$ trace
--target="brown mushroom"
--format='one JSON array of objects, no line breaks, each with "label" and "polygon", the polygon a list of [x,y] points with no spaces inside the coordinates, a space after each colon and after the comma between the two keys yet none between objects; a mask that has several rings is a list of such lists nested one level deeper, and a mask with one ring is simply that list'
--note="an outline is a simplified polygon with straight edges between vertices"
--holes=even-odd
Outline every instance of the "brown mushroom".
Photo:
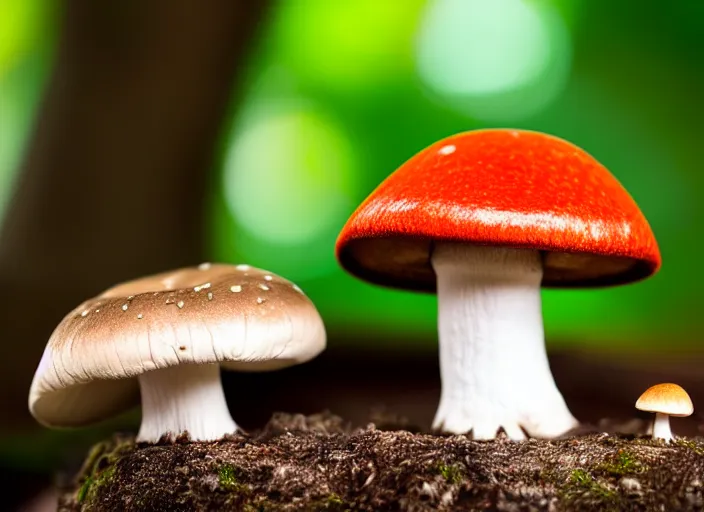
[{"label": "brown mushroom", "polygon": [[669,416],[683,417],[690,416],[693,412],[693,404],[688,394],[681,386],[671,383],[661,383],[653,386],[649,388],[640,396],[635,405],[637,409],[644,411],[656,413],[653,428],[653,439],[661,439],[669,442],[673,440],[673,435],[670,427]]},{"label": "brown mushroom", "polygon": [[310,360],[324,349],[326,336],[322,321],[314,305],[296,285],[271,273],[245,265],[203,265],[196,268],[187,268],[147,277],[118,285],[85,302],[68,314],[53,332],[32,382],[29,399],[30,411],[39,421],[49,426],[80,426],[105,418],[138,403],[141,391],[142,420],[138,441],[155,442],[165,435],[176,436],[186,431],[192,440],[214,440],[237,429],[228,409],[220,380],[220,368],[253,371],[277,369]]}]

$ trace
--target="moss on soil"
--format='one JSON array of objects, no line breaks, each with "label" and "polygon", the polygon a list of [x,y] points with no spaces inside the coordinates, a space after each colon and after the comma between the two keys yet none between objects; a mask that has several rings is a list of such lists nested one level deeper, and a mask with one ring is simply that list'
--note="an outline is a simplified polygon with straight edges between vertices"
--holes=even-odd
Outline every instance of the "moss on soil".
[{"label": "moss on soil", "polygon": [[73,487],[63,491],[59,511],[151,511],[226,510],[253,512],[298,510],[361,511],[398,510],[420,511],[443,510],[600,510],[702,510],[704,506],[704,439],[681,439],[669,445],[642,437],[590,434],[549,441],[534,439],[518,443],[502,438],[488,442],[471,441],[464,436],[440,436],[400,431],[380,431],[372,425],[354,431],[333,415],[276,415],[262,431],[253,436],[237,435],[215,443],[162,442],[155,445],[136,445],[130,438],[118,437],[93,449]]}]

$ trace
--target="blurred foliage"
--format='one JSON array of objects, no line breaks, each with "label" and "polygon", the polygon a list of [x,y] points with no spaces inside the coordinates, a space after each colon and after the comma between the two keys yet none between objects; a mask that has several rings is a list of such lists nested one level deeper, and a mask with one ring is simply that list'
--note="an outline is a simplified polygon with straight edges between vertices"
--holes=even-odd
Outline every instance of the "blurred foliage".
[{"label": "blurred foliage", "polygon": [[[585,148],[611,169],[633,195],[652,224],[664,255],[663,272],[646,282],[613,289],[581,291],[545,291],[545,324],[550,339],[557,342],[652,347],[666,337],[669,343],[688,343],[697,331],[696,299],[703,280],[698,270],[698,233],[704,226],[704,207],[697,197],[704,184],[699,167],[699,126],[703,108],[704,70],[703,52],[704,10],[701,2],[538,0],[403,0],[340,2],[321,0],[278,0],[252,54],[242,95],[236,95],[220,144],[217,187],[212,191],[210,253],[215,260],[251,262],[297,281],[316,302],[332,330],[401,332],[397,339],[434,339],[436,298],[376,287],[347,276],[337,266],[332,251],[337,233],[357,204],[403,161],[435,140],[456,132],[490,126],[511,126],[554,133]],[[0,11],[0,213],[8,199],[50,66],[54,38],[55,3],[38,0],[3,0]]]},{"label": "blurred foliage", "polygon": [[51,53],[54,43],[54,22],[56,7],[53,0],[1,0],[0,5],[0,219],[11,194],[13,179],[20,164],[35,113],[39,105],[44,83],[48,75]]},{"label": "blurred foliage", "polygon": [[[546,329],[551,341],[626,348],[656,346],[666,337],[668,345],[692,342],[697,325],[695,294],[703,282],[697,271],[697,234],[704,226],[704,210],[696,196],[704,184],[699,167],[698,128],[703,106],[704,66],[702,60],[704,19],[701,3],[624,2],[563,0],[453,0],[364,2],[288,1],[280,1],[251,60],[243,109],[233,110],[222,144],[221,179],[213,201],[212,258],[250,262],[299,281],[333,328],[402,333],[396,339],[433,339],[435,330],[435,298],[371,286],[344,274],[335,263],[332,251],[336,235],[355,206],[403,161],[435,140],[456,132],[490,126],[510,126],[554,133],[583,147],[605,164],[632,194],[653,226],[664,256],[664,268],[656,278],[629,286],[601,290],[544,292]],[[284,131],[276,109],[285,109],[289,131]],[[282,237],[272,237],[271,225]]]}]

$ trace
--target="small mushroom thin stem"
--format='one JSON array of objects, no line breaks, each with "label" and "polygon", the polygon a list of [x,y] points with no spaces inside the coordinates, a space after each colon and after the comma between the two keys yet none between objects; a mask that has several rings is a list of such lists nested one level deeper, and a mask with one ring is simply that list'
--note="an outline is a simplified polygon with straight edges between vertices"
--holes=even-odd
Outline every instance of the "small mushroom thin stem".
[{"label": "small mushroom thin stem", "polygon": [[548,363],[544,342],[540,291],[543,269],[539,251],[456,244],[437,244],[431,259],[437,277],[440,359],[442,390],[440,404],[434,420],[434,428],[453,433],[472,432],[474,439],[493,439],[502,427],[510,438],[518,440],[525,437],[524,430],[531,436],[549,438],[562,434],[578,424],[568,409],[554,382]]},{"label": "small mushroom thin stem", "polygon": [[669,415],[664,413],[656,413],[653,428],[653,439],[661,439],[668,442],[673,440],[673,435],[670,426]]},{"label": "small mushroom thin stem", "polygon": [[206,441],[222,439],[225,434],[235,433],[237,426],[229,412],[221,383],[219,364],[183,364],[181,365],[147,372],[139,376],[139,380],[142,404],[142,421],[137,441],[142,442],[156,442],[164,435],[175,437],[187,431],[192,441]]}]

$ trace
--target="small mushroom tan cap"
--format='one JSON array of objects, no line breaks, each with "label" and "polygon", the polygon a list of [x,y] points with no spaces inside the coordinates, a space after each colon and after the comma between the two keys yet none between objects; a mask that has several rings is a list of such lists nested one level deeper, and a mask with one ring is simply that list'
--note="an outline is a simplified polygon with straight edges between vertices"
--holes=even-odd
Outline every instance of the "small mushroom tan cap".
[{"label": "small mushroom tan cap", "polygon": [[136,377],[146,372],[184,364],[220,364],[223,368],[244,371],[267,371],[301,363],[313,358],[325,348],[326,336],[323,322],[314,305],[295,284],[269,272],[245,265],[205,264],[147,277],[118,285],[83,303],[66,316],[51,335],[31,385],[28,408],[42,424],[53,426],[77,426],[91,423],[125,410],[139,403],[139,389]]},{"label": "small mushroom tan cap", "polygon": [[681,386],[671,383],[663,383],[652,386],[645,391],[636,402],[636,408],[643,411],[666,414],[671,416],[682,417],[690,416],[693,412],[693,404],[687,392]]}]

